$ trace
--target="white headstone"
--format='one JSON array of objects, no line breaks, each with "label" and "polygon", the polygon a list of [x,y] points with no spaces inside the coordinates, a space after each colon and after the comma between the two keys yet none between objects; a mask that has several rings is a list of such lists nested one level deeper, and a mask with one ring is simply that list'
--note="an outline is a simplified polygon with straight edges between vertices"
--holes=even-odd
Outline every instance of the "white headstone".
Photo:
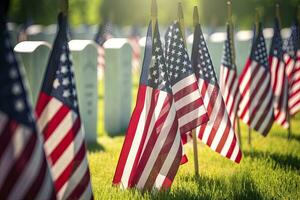
[{"label": "white headstone", "polygon": [[46,42],[38,41],[25,41],[19,43],[15,46],[14,50],[20,57],[25,69],[27,78],[29,82],[29,85],[31,93],[31,98],[33,105],[35,105],[39,94],[47,65],[48,60],[50,53],[50,44]]},{"label": "white headstone", "polygon": [[73,58],[73,63],[75,71],[75,76],[76,84],[78,95],[79,107],[80,111],[81,119],[84,125],[86,138],[88,142],[96,142],[97,138],[97,112],[98,110],[97,105],[98,101],[98,97],[97,68],[97,55],[98,57],[97,49],[97,45],[93,41],[89,40],[71,40],[69,43],[71,54]]},{"label": "white headstone", "polygon": [[106,62],[105,73],[104,77],[105,81],[105,93],[104,98],[105,110],[104,108],[105,115],[104,119],[105,123],[105,128],[107,132],[111,135],[122,133],[126,131],[130,119],[131,111],[131,102],[132,98],[131,94],[132,90],[131,60],[132,56],[132,50],[129,44],[126,39],[122,38],[113,38],[108,40],[104,43]]}]

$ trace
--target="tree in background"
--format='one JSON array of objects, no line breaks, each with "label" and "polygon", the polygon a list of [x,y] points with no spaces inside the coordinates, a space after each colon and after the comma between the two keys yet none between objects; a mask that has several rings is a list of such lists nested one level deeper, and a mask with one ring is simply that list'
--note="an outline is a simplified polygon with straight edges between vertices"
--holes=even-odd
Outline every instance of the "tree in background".
[{"label": "tree in background", "polygon": [[[146,26],[150,18],[150,0],[74,0],[70,0],[70,20],[72,25],[85,24],[97,24],[108,20],[117,25],[139,25]],[[263,18],[266,26],[271,26],[275,12],[275,4],[280,2],[282,17],[282,22],[283,26],[289,26],[294,15],[299,0],[233,0],[233,17],[237,26],[244,28],[250,28],[254,20],[254,11],[257,6],[263,10]],[[13,0],[10,12],[10,19],[15,22],[19,23],[23,23],[29,19],[32,19],[33,23],[46,25],[55,23],[57,14],[59,7],[59,0]],[[227,17],[226,0],[198,0],[202,25],[215,26],[224,26]],[[177,1],[171,0],[157,0],[159,10],[158,15],[161,25],[168,25],[173,20],[177,18]],[[184,10],[186,26],[192,26],[192,17],[193,7],[195,4],[195,0],[181,0]]]}]

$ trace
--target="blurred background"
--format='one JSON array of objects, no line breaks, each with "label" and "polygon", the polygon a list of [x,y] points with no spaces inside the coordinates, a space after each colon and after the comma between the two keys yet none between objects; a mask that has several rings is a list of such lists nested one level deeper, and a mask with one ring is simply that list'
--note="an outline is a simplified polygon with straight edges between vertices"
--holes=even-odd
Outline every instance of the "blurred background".
[{"label": "blurred background", "polygon": [[[137,25],[138,26],[146,26],[149,20],[150,14],[150,5],[151,1],[138,0],[70,0],[70,19],[71,25],[76,26],[83,24],[90,25],[97,24],[108,21],[119,26]],[[254,11],[256,7],[260,8],[265,26],[271,26],[273,17],[275,12],[275,4],[279,3],[281,7],[282,19],[282,24],[285,28],[290,25],[292,19],[295,15],[298,0],[233,0],[233,18],[237,27],[245,29],[249,29],[252,25],[254,18]],[[12,0],[9,14],[10,20],[19,24],[27,23],[47,25],[56,23],[56,18],[59,6],[58,1],[48,0]],[[199,4],[201,24],[207,26],[216,27],[223,26],[226,21],[226,0],[180,0],[183,4],[186,24],[192,26],[192,17],[193,5]],[[176,18],[177,14],[177,1],[171,0],[158,0],[158,16],[161,25],[166,25]]]}]

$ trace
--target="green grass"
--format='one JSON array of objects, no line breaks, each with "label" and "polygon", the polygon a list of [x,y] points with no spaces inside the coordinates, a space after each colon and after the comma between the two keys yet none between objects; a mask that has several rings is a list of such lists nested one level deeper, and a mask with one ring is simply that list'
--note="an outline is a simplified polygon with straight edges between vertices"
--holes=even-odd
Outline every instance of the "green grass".
[{"label": "green grass", "polygon": [[[112,186],[112,180],[119,155],[123,142],[125,136],[120,136],[112,138],[107,136],[104,130],[102,109],[103,103],[103,90],[100,82],[99,111],[99,115],[98,132],[99,136],[97,144],[89,145],[89,159],[93,190],[95,199],[184,199],[300,199],[300,115],[296,116],[292,121],[292,127],[293,135],[290,141],[287,138],[287,131],[276,125],[273,126],[269,135],[265,138],[254,132],[252,134],[252,150],[247,143],[247,129],[245,125],[242,125],[242,137],[243,157],[240,164],[235,164],[214,152],[200,142],[198,144],[198,150],[200,169],[200,177],[194,177],[193,153],[191,143],[184,147],[190,161],[180,167],[170,191],[155,193],[141,193],[136,190],[122,190]],[[134,76],[134,89],[133,93],[135,99],[138,78]]]}]

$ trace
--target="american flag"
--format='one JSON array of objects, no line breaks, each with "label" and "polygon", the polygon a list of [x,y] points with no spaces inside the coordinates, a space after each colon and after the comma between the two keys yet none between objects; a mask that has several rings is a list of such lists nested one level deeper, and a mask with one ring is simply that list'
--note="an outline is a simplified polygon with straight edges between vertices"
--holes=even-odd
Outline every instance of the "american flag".
[{"label": "american flag", "polygon": [[204,104],[207,109],[209,119],[208,123],[197,127],[196,132],[199,138],[213,150],[235,162],[239,163],[242,157],[242,154],[240,149],[238,140],[234,131],[234,127],[231,123],[218,83],[217,79],[204,37],[199,23],[195,28],[194,35],[194,39],[192,53],[192,65],[196,72],[199,87],[201,94],[204,98]]},{"label": "american flag", "polygon": [[108,21],[107,20],[104,24],[100,24],[99,27],[98,31],[95,36],[94,40],[98,45],[97,49],[98,51],[97,65],[98,69],[97,71],[98,75],[98,80],[102,80],[104,75],[105,63],[105,50],[103,46],[105,42],[109,39],[113,37],[112,32],[112,24]]},{"label": "american flag", "polygon": [[59,25],[59,29],[47,67],[43,83],[36,107],[36,112],[38,119],[38,126],[43,134],[44,142],[44,146],[51,169],[52,174],[55,184],[58,199],[93,199],[90,181],[90,177],[87,159],[86,149],[86,145],[84,137],[84,131],[80,117],[76,92],[74,75],[68,43],[67,30],[67,17],[61,14],[58,19]]},{"label": "american flag", "polygon": [[220,90],[223,96],[227,111],[229,115],[230,119],[232,125],[235,126],[237,117],[238,103],[240,99],[240,97],[238,79],[237,71],[234,59],[233,57],[235,53],[234,51],[232,34],[230,34],[234,31],[232,29],[232,25],[228,24],[227,25],[227,37],[225,41],[224,47],[223,56],[220,69]]},{"label": "american flag", "polygon": [[27,93],[28,87],[23,80],[25,73],[24,69],[19,67],[11,46],[9,35],[7,29],[5,20],[0,16],[0,78],[0,166],[0,199],[56,199],[54,187],[44,150],[36,128],[35,119],[29,102]]},{"label": "american flag", "polygon": [[239,105],[239,115],[243,122],[247,124],[252,128],[260,133],[265,136],[267,135],[273,123],[274,119],[273,100],[273,96],[271,84],[271,74],[269,69],[267,53],[264,36],[263,37],[262,26],[263,25],[259,24],[259,28],[256,39],[254,38],[250,56],[248,59],[239,79],[241,98]]},{"label": "american flag", "polygon": [[293,115],[300,111],[300,33],[299,26],[298,22],[296,22],[292,25],[291,30],[291,35],[284,46],[285,53],[284,54],[284,59],[286,67],[286,73],[288,77],[289,81],[289,96],[288,103],[289,111],[290,115]]},{"label": "american flag", "polygon": [[276,17],[275,20],[273,31],[274,32],[271,44],[269,59],[269,64],[271,72],[271,81],[273,94],[274,98],[273,97],[274,103],[274,113],[275,121],[285,128],[289,128],[288,117],[288,81],[285,70],[285,65],[283,59],[283,43],[280,31],[279,21]]},{"label": "american flag", "polygon": [[146,47],[136,105],[132,115],[125,139],[113,180],[113,184],[119,185],[123,188],[127,188],[136,187],[143,190],[160,189],[166,189],[170,187],[179,167],[182,153],[182,146],[178,126],[178,122],[174,105],[170,86],[167,77],[167,72],[157,23],[153,34],[151,22],[148,29],[146,43]]},{"label": "american flag", "polygon": [[208,116],[204,105],[203,100],[198,87],[197,81],[194,70],[192,66],[186,49],[183,37],[180,31],[180,26],[178,22],[176,22],[168,28],[169,33],[167,33],[166,58],[168,69],[168,77],[171,83],[172,93],[174,97],[174,102],[178,118],[180,132],[183,136],[191,131],[195,128],[202,124],[206,123],[208,120]]}]

